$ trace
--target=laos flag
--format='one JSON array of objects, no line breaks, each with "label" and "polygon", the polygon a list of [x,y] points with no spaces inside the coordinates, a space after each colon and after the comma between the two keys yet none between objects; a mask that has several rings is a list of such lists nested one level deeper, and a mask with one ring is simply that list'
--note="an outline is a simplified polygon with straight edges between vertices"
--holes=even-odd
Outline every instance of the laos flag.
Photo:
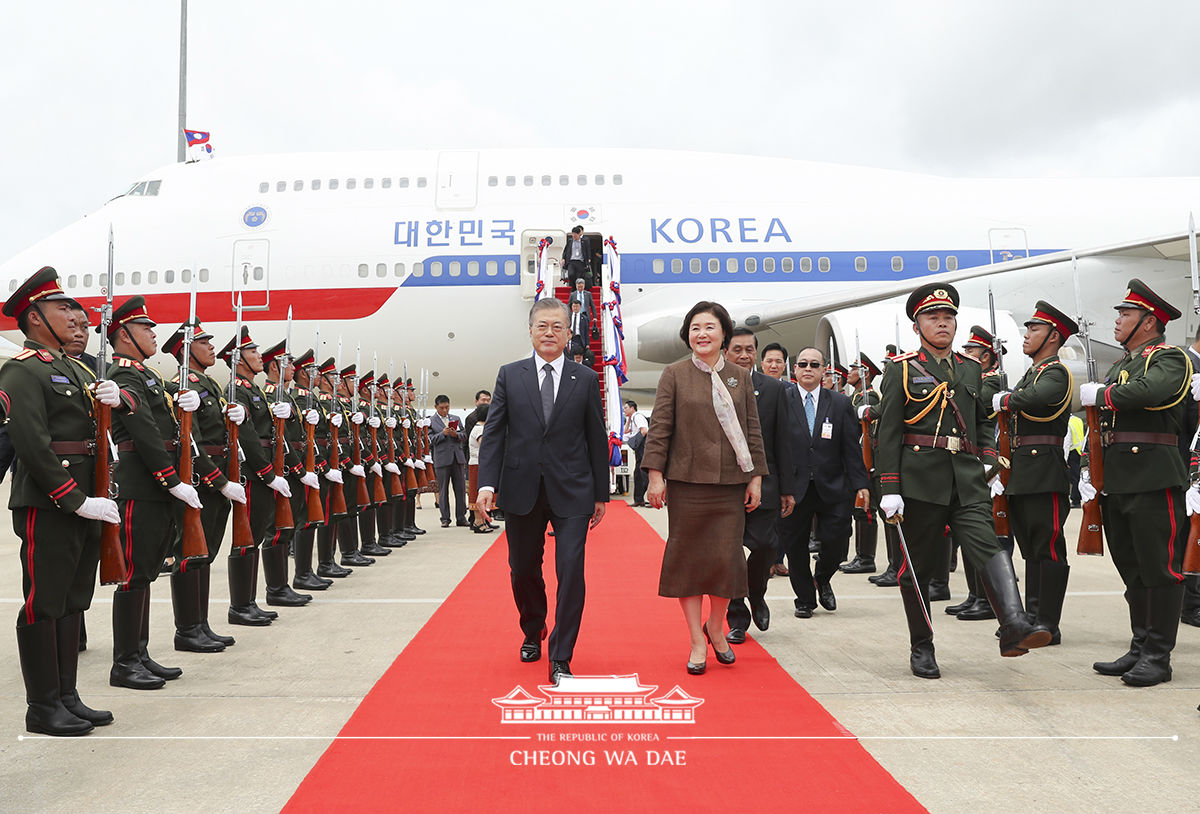
[{"label": "laos flag", "polygon": [[210,136],[210,132],[197,131],[185,129],[184,131],[188,147],[192,147],[209,143]]}]

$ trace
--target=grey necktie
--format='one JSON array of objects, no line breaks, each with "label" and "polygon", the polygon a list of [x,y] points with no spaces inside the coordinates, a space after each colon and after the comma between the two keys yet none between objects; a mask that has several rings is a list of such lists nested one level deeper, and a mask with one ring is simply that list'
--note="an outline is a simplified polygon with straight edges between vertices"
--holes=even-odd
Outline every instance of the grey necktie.
[{"label": "grey necktie", "polygon": [[809,431],[811,436],[815,429],[815,406],[812,393],[807,393],[805,401],[805,410]]},{"label": "grey necktie", "polygon": [[545,373],[541,387],[541,396],[544,419],[547,425],[548,425],[553,407],[554,399],[553,366],[549,363],[545,363],[542,368]]}]

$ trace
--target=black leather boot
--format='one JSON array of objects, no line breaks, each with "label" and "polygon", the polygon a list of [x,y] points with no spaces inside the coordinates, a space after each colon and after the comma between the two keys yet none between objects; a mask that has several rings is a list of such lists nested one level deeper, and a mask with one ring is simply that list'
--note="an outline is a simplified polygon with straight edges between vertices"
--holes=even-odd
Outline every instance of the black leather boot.
[{"label": "black leather boot", "polygon": [[416,501],[417,489],[411,489],[406,491],[405,510],[405,522],[403,528],[405,532],[415,535],[422,535],[426,533],[424,529],[417,528],[415,521]]},{"label": "black leather boot", "polygon": [[890,524],[883,524],[883,529],[888,557],[888,565],[883,573],[868,577],[868,581],[880,587],[895,587],[899,584],[897,580],[900,559],[897,534],[895,528]]},{"label": "black leather boot", "polygon": [[855,556],[850,562],[840,565],[838,569],[845,573],[851,574],[862,573],[874,573],[876,569],[875,560],[875,555],[877,547],[878,523],[872,519],[856,516],[860,513],[856,512],[854,520],[855,550]]},{"label": "black leather boot", "polygon": [[298,607],[307,604],[313,597],[309,594],[298,594],[287,584],[287,563],[288,549],[286,543],[279,542],[264,549],[261,556],[266,586],[266,604],[273,606]]},{"label": "black leather boot", "polygon": [[1040,562],[1038,573],[1039,596],[1037,606],[1037,620],[1051,631],[1052,637],[1049,645],[1057,645],[1061,643],[1060,620],[1069,576],[1070,568],[1066,563],[1046,560]]},{"label": "black leather boot", "polygon": [[170,583],[175,626],[174,647],[177,651],[204,653],[220,652],[225,649],[225,645],[206,636],[200,625],[199,596],[199,569],[192,568],[171,573]]},{"label": "black leather boot", "polygon": [[63,706],[76,717],[81,718],[96,726],[104,726],[112,723],[114,719],[111,711],[91,709],[82,702],[77,691],[77,673],[79,653],[78,639],[84,612],[77,612],[57,620],[55,625],[57,649],[59,691]]},{"label": "black leather boot", "polygon": [[377,544],[381,547],[389,549],[403,546],[408,542],[392,538],[391,529],[393,511],[396,507],[390,502],[386,502],[376,508],[376,513]]},{"label": "black leather boot", "polygon": [[[357,537],[360,527],[357,520],[352,517],[346,517],[337,535],[337,544],[341,552],[341,566],[368,566],[375,563],[375,559],[364,556],[358,551]],[[359,513],[361,514],[363,510],[360,506]]]},{"label": "black leather boot", "polygon": [[1041,561],[1027,561],[1025,563],[1025,585],[1024,589],[1025,599],[1025,610],[1031,621],[1038,618],[1041,580]]},{"label": "black leather boot", "polygon": [[164,679],[151,673],[141,661],[139,649],[142,609],[140,592],[135,590],[116,590],[113,596],[113,663],[110,673],[110,686],[142,690],[160,689],[164,684]]},{"label": "black leather boot", "polygon": [[199,599],[199,613],[201,629],[207,637],[228,647],[236,643],[233,637],[219,634],[213,631],[209,623],[211,565],[206,561],[198,569],[197,579]]},{"label": "black leather boot", "polygon": [[1030,623],[1024,612],[1011,559],[1005,552],[997,552],[986,564],[982,574],[986,594],[1001,623],[999,638],[1001,656],[1014,657],[1024,655],[1028,650],[1045,646],[1050,643],[1051,633],[1044,625]]},{"label": "black leather boot", "polygon": [[963,602],[948,606],[944,609],[947,614],[955,616],[971,607],[977,601],[978,596],[975,590],[975,578],[976,572],[974,567],[969,560],[964,555],[963,560],[964,575],[968,589],[968,594],[966,598]]},{"label": "black leather boot", "polygon": [[928,679],[940,679],[940,671],[936,662],[933,640],[933,631],[926,617],[929,611],[929,603],[918,596],[909,576],[899,585],[906,616],[910,639],[910,669],[915,676]]},{"label": "black leather boot", "polygon": [[228,624],[250,626],[265,626],[271,624],[271,619],[260,613],[255,613],[252,607],[255,587],[255,559],[250,552],[257,552],[257,549],[245,549],[243,554],[239,555],[236,551],[227,558],[230,601],[227,619]]},{"label": "black leather boot", "polygon": [[[20,664],[26,690],[27,709],[25,721],[27,732],[57,736],[76,736],[88,734],[94,727],[93,723],[69,710],[62,699],[61,668],[58,658],[60,650],[55,620],[42,620],[30,625],[18,626],[16,630]],[[76,664],[78,655],[78,621],[73,626],[74,638],[70,641],[75,650]],[[72,680],[70,693],[74,694],[74,684]],[[112,723],[110,713],[107,723]]]},{"label": "black leather boot", "polygon": [[311,527],[296,532],[293,543],[294,549],[294,574],[292,585],[294,589],[324,591],[332,584],[332,580],[319,577],[312,572],[312,556],[315,536],[317,529]]},{"label": "black leather boot", "polygon": [[339,528],[344,520],[339,519],[324,526],[318,527],[316,535],[316,543],[318,564],[316,573],[323,578],[343,578],[352,573],[352,569],[343,568],[334,561],[334,549],[339,532]]},{"label": "black leather boot", "polygon": [[939,578],[935,578],[930,580],[928,588],[928,599],[931,601],[948,601],[951,597],[948,582]]},{"label": "black leather boot", "polygon": [[183,672],[180,668],[163,666],[150,657],[148,653],[150,604],[150,588],[148,586],[139,592],[141,598],[142,610],[140,618],[140,630],[138,640],[138,653],[142,663],[150,673],[166,680],[173,680],[182,676]]},{"label": "black leather boot", "polygon": [[1147,635],[1138,660],[1132,668],[1121,676],[1122,683],[1132,686],[1151,686],[1172,680],[1170,656],[1176,642],[1184,591],[1182,583],[1147,588]]},{"label": "black leather boot", "polygon": [[376,515],[381,507],[374,506],[367,509],[360,509],[359,516],[359,549],[362,555],[367,555],[371,557],[380,557],[390,555],[391,551],[378,545],[375,538],[376,532]]},{"label": "black leather boot", "polygon": [[81,610],[80,615],[78,650],[80,652],[86,651],[87,647],[87,638],[86,619],[84,614]]},{"label": "black leather boot", "polygon": [[280,614],[269,609],[264,609],[256,604],[257,589],[263,548],[257,547],[249,551],[252,567],[251,593],[248,605],[252,614],[271,621],[276,620]]},{"label": "black leather boot", "polygon": [[1124,596],[1128,605],[1132,637],[1127,653],[1112,662],[1097,662],[1093,664],[1093,669],[1102,675],[1121,676],[1135,666],[1139,659],[1147,637],[1148,613],[1147,589],[1140,587],[1126,589]]}]

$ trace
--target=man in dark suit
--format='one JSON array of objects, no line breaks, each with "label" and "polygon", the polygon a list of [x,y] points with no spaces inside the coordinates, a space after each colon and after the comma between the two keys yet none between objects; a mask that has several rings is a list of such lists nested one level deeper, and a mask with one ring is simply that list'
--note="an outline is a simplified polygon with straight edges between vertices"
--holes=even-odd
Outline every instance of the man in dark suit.
[{"label": "man in dark suit", "polygon": [[568,334],[568,313],[559,300],[539,299],[529,314],[532,356],[500,367],[480,447],[478,505],[486,521],[499,493],[499,503],[505,514],[512,588],[524,636],[519,655],[524,662],[539,661],[546,632],[547,603],[542,568],[547,521],[554,527],[557,582],[555,627],[549,638],[549,678],[555,683],[560,675],[571,675],[570,665],[584,607],[584,549],[588,530],[601,522],[609,496],[608,481],[609,451],[596,373],[564,357]]},{"label": "man in dark suit", "polygon": [[570,345],[577,345],[581,348],[586,348],[589,343],[590,325],[588,315],[582,312],[579,300],[573,300],[569,306],[569,317],[568,328]]},{"label": "man in dark suit", "polygon": [[[1191,471],[1191,463],[1196,454],[1192,446],[1200,417],[1200,404],[1193,398],[1185,398],[1184,422],[1180,436],[1180,445],[1185,464]],[[1184,584],[1185,589],[1181,613],[1181,622],[1200,628],[1200,576],[1190,575],[1185,577]],[[1185,349],[1195,371],[1200,371],[1200,327],[1198,327],[1193,344]]]},{"label": "man in dark suit", "polygon": [[448,396],[439,395],[435,397],[435,414],[430,417],[429,436],[434,468],[438,474],[439,488],[439,500],[442,528],[450,526],[450,490],[452,486],[455,500],[456,525],[462,527],[469,526],[466,516],[464,470],[466,459],[460,439],[461,422],[459,418],[448,413],[450,405]]},{"label": "man in dark suit", "polygon": [[592,280],[591,266],[592,252],[590,238],[583,234],[583,226],[575,226],[567,238],[562,255],[563,265],[567,272],[567,277],[573,288],[577,286],[577,280],[582,279],[586,287],[590,289]]},{"label": "man in dark suit", "polygon": [[[795,364],[797,387],[786,389],[789,431],[794,473],[795,511],[780,524],[787,546],[791,583],[796,596],[795,615],[799,618],[810,618],[819,598],[821,606],[830,612],[836,609],[836,600],[829,581],[847,555],[851,533],[851,510],[857,493],[869,499],[867,474],[862,458],[858,435],[859,425],[849,398],[839,392],[821,388],[822,374],[826,363],[820,349],[808,347],[798,353]],[[817,539],[821,541],[815,571],[810,571],[808,540],[814,516],[817,523]]]},{"label": "man in dark suit", "polygon": [[736,328],[725,354],[726,361],[750,370],[756,399],[760,426],[769,472],[762,480],[762,498],[759,507],[746,515],[743,544],[750,552],[747,559],[749,610],[743,598],[730,599],[726,614],[730,630],[726,637],[731,644],[743,643],[751,620],[760,631],[769,627],[770,617],[765,595],[778,548],[778,525],[780,518],[789,516],[794,507],[794,478],[791,443],[786,428],[788,417],[785,387],[776,379],[753,369],[757,353],[757,339],[749,329]]}]

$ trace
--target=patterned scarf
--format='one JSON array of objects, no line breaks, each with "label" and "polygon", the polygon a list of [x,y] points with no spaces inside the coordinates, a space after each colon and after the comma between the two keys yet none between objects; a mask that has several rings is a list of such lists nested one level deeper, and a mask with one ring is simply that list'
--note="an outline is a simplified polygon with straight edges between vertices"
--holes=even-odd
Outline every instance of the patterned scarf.
[{"label": "patterned scarf", "polygon": [[734,450],[739,468],[745,473],[754,470],[754,465],[745,436],[740,425],[730,393],[718,374],[725,367],[725,360],[723,356],[718,357],[717,365],[711,367],[693,353],[691,360],[698,369],[710,375],[712,388],[712,400],[717,419]]}]

